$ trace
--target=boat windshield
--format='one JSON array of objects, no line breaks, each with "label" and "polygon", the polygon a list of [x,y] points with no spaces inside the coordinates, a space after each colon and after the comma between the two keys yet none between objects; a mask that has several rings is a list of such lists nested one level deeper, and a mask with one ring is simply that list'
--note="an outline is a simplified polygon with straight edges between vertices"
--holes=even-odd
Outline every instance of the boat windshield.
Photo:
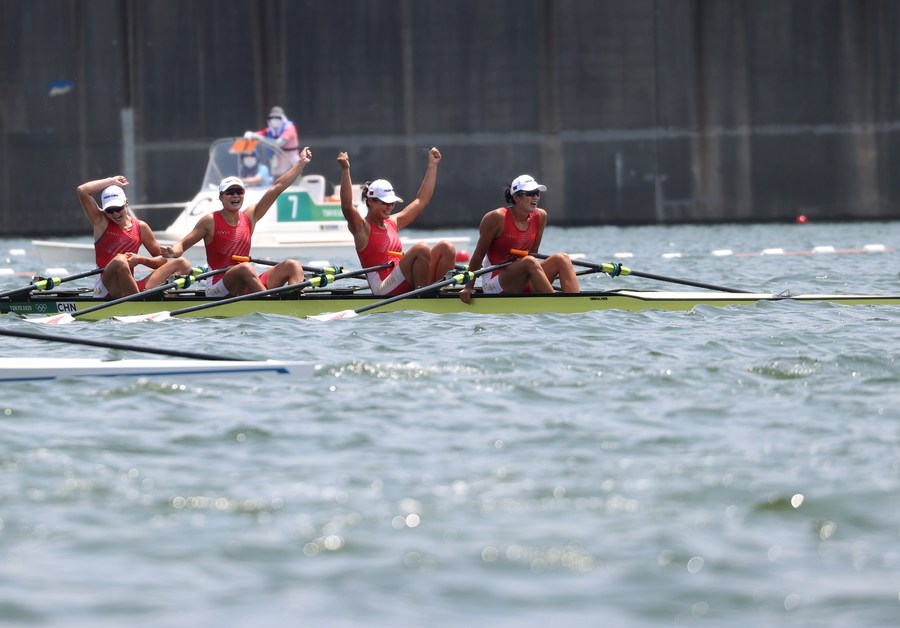
[{"label": "boat windshield", "polygon": [[286,161],[286,157],[280,147],[273,141],[267,138],[255,137],[250,139],[242,137],[220,138],[211,144],[209,152],[209,159],[203,183],[205,189],[216,190],[221,180],[229,176],[240,176],[240,168],[243,155],[254,152],[259,156],[260,163],[267,165]]}]

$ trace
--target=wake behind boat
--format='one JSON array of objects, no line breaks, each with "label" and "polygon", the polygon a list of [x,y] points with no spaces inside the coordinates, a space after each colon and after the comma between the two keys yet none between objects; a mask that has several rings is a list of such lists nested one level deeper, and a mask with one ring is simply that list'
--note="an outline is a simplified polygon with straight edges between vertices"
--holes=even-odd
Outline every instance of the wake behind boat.
[{"label": "wake behind boat", "polygon": [[0,383],[47,381],[63,378],[78,377],[131,378],[172,377],[183,377],[237,375],[245,376],[254,374],[305,377],[313,375],[315,364],[290,361],[239,361],[137,359],[105,360],[85,358],[0,358]]},{"label": "wake behind boat", "polygon": [[[254,256],[278,260],[293,258],[305,261],[355,256],[354,242],[341,211],[339,196],[336,190],[329,190],[324,175],[308,174],[296,181],[281,194],[272,208],[255,226],[251,247]],[[280,147],[266,137],[242,138],[229,137],[216,140],[211,144],[205,175],[198,192],[190,202],[168,205],[181,208],[176,218],[164,229],[153,232],[161,244],[170,244],[179,240],[193,228],[199,218],[221,208],[218,192],[219,181],[228,176],[240,176],[241,159],[244,154],[254,151],[270,163],[286,159]],[[89,242],[32,240],[43,265],[53,267],[71,263],[94,263],[94,246]],[[257,203],[269,186],[269,181],[246,187],[245,207]],[[153,212],[167,206],[134,205],[132,209],[139,218],[146,220],[154,227],[159,227]],[[188,251],[187,257],[198,264],[206,258],[202,242]],[[470,238],[452,236],[430,240],[447,239],[457,246],[469,242]],[[361,186],[354,186],[354,197],[359,203]],[[413,240],[429,242],[427,237]]]},{"label": "wake behind boat", "polygon": [[[405,311],[418,311],[436,314],[466,313],[481,314],[526,314],[549,313],[574,314],[600,310],[689,310],[699,306],[720,306],[753,305],[764,302],[789,302],[800,303],[823,302],[845,305],[900,305],[900,294],[806,294],[789,296],[764,293],[704,291],[636,291],[631,290],[585,291],[573,293],[501,295],[477,293],[471,304],[465,304],[458,297],[458,290],[452,288],[404,299],[379,307],[376,312]],[[299,317],[308,317],[347,310],[354,310],[384,301],[361,286],[320,288],[263,297],[251,297],[219,306],[205,307],[189,316],[234,317],[255,314],[270,314]],[[66,313],[71,314],[105,303],[103,299],[93,298],[90,290],[57,290],[0,298],[0,313],[45,316]],[[136,316],[213,304],[217,300],[206,298],[199,290],[182,290],[177,292],[136,299],[87,313],[79,319],[97,320],[115,317]]]}]

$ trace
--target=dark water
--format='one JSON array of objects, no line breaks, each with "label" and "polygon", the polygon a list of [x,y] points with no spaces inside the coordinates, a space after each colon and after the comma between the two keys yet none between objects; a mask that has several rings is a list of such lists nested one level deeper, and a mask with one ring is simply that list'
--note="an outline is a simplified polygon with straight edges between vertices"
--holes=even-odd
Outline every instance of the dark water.
[{"label": "dark water", "polygon": [[[780,302],[733,308],[700,307],[690,312],[600,312],[582,315],[435,316],[410,312],[372,315],[329,323],[265,316],[136,324],[76,322],[52,333],[262,358],[303,359],[321,365],[314,377],[295,381],[274,377],[114,382],[87,380],[0,388],[0,619],[12,624],[117,626],[220,625],[547,625],[888,626],[900,620],[900,310]],[[829,245],[841,250],[899,243],[900,225],[890,224],[550,229],[544,250],[568,250],[604,262],[625,251],[633,269],[752,290],[806,292],[899,292],[896,252],[744,257],[710,255],[715,248],[751,253],[778,246],[791,253]],[[116,351],[0,338],[0,356],[115,356]],[[680,288],[637,278],[585,277],[585,287]],[[7,315],[0,324],[34,331],[35,325]],[[13,257],[8,265],[30,272],[35,261]],[[24,284],[24,277],[0,277],[0,289]],[[29,243],[3,240],[1,253]]]}]

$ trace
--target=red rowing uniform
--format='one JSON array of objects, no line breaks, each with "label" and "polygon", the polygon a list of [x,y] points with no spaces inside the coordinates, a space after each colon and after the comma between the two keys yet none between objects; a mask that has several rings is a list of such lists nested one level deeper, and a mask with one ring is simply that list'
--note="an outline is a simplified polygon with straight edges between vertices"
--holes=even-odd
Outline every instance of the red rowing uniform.
[{"label": "red rowing uniform", "polygon": [[[207,264],[212,271],[234,265],[233,256],[241,256],[248,257],[250,253],[252,234],[252,228],[249,216],[243,211],[238,211],[238,225],[232,226],[224,218],[222,209],[213,213],[214,227],[214,236],[206,246]],[[223,274],[212,276],[212,284],[214,285],[223,279]],[[260,276],[263,286],[267,287],[267,272]]]},{"label": "red rowing uniform", "polygon": [[137,253],[142,243],[140,221],[132,216],[131,221],[131,228],[127,230],[122,228],[111,220],[108,221],[104,232],[94,244],[96,264],[98,268],[105,267],[116,255],[128,252]]},{"label": "red rowing uniform", "polygon": [[[508,207],[501,208],[504,212],[504,224],[503,229],[499,236],[493,240],[487,251],[487,257],[490,265],[501,264],[508,261],[521,259],[516,255],[510,251],[514,249],[530,251],[536,239],[539,222],[538,214],[534,211],[528,215],[526,230],[521,230],[516,226],[512,210]],[[502,269],[491,272],[491,277],[499,274]]]},{"label": "red rowing uniform", "polygon": [[[384,228],[370,222],[370,232],[368,241],[365,247],[357,252],[362,268],[380,265],[393,261],[389,252],[402,252],[402,245],[396,224],[392,219],[384,220]],[[399,266],[369,272],[366,276],[371,289],[378,295],[392,295],[404,293],[409,291],[413,288],[404,278],[396,286],[392,286],[385,292],[379,289],[385,279],[397,271],[394,277],[399,279],[403,277],[399,272]]]}]

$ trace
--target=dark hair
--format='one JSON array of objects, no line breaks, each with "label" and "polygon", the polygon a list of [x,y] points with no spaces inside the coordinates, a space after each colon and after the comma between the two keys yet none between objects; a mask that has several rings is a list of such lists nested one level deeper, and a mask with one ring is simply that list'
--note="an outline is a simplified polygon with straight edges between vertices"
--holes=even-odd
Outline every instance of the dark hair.
[{"label": "dark hair", "polygon": [[509,204],[514,204],[513,198],[511,192],[512,181],[505,184],[504,194],[505,202]]},{"label": "dark hair", "polygon": [[371,185],[372,181],[367,181],[362,185],[361,196],[361,200],[364,205],[368,205],[367,197],[367,193],[369,185]]}]

